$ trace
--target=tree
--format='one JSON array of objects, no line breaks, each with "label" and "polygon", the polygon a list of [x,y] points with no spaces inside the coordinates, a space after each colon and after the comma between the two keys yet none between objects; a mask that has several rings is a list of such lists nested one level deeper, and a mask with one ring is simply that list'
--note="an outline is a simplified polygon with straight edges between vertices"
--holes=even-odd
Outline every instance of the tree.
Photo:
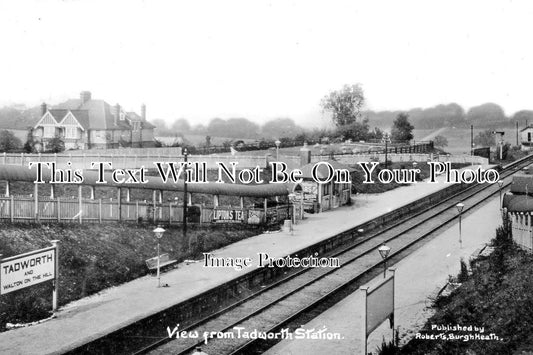
[{"label": "tree", "polygon": [[338,127],[337,131],[335,135],[343,140],[343,141],[349,139],[353,141],[368,140],[370,132],[369,131],[368,118],[364,118],[361,122],[356,122]]},{"label": "tree", "polygon": [[207,133],[212,136],[219,137],[227,137],[227,123],[224,119],[218,118],[213,118],[215,119],[211,119],[207,127]]},{"label": "tree", "polygon": [[492,132],[491,130],[484,130],[486,131],[479,132],[474,138],[474,142],[477,148],[478,147],[485,147],[494,146],[496,145],[496,141],[495,136]]},{"label": "tree", "polygon": [[499,105],[492,103],[486,103],[481,105],[473,107],[469,110],[466,116],[467,123],[473,124],[477,126],[490,124],[507,123],[507,119],[506,118],[503,109]]},{"label": "tree", "polygon": [[529,110],[523,110],[516,112],[512,117],[510,121],[514,124],[516,123],[514,122],[518,122],[520,126],[525,126],[531,124],[533,124],[533,111]]},{"label": "tree", "polygon": [[187,119],[183,118],[180,118],[173,122],[171,126],[171,130],[174,132],[179,133],[188,133],[191,129],[190,123],[189,123]]},{"label": "tree", "polygon": [[400,113],[397,117],[393,123],[393,126],[391,130],[391,139],[394,141],[410,141],[413,137],[412,130],[413,132],[414,126],[408,121],[408,114],[404,113]]},{"label": "tree", "polygon": [[279,119],[268,120],[261,128],[261,133],[264,137],[269,138],[273,138],[278,139],[282,137],[294,137],[300,133],[301,133],[303,129],[297,125],[292,119],[288,118],[277,118]]},{"label": "tree", "polygon": [[170,132],[168,127],[166,121],[165,121],[161,119],[155,119],[150,122],[155,126],[154,133],[157,136],[168,136]]},{"label": "tree", "polygon": [[434,146],[436,147],[440,147],[442,148],[448,146],[448,142],[446,137],[440,135],[433,137]]},{"label": "tree", "polygon": [[7,130],[4,130],[0,131],[0,151],[3,152],[9,152],[19,150],[22,148],[22,144],[21,140],[14,135],[11,131]]},{"label": "tree", "polygon": [[54,153],[59,153],[64,151],[65,149],[65,145],[63,140],[58,136],[57,136],[49,140],[47,145],[46,146],[48,151]]},{"label": "tree", "polygon": [[346,85],[340,90],[334,91],[324,97],[321,101],[321,106],[323,110],[332,114],[332,119],[335,124],[340,127],[354,123],[361,115],[361,108],[363,107],[365,100],[363,91],[359,83],[352,85]]}]

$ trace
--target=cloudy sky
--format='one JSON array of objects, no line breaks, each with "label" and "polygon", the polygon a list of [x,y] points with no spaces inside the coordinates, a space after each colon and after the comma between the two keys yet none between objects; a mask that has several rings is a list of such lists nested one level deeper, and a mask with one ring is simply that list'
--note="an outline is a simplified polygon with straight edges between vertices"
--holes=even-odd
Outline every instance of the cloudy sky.
[{"label": "cloudy sky", "polygon": [[503,106],[508,115],[525,108],[533,109],[531,87],[533,80],[533,1],[309,1],[220,1],[147,1],[132,0],[118,1],[0,0],[0,37],[3,48],[0,58],[0,105],[14,103],[37,104],[44,101],[53,105],[67,98],[78,97],[81,90],[91,90],[93,96],[138,112],[141,103],[147,103],[149,118],[163,118],[169,121],[182,117],[204,123],[214,117],[246,117],[258,122],[277,117],[291,117],[301,124],[308,122],[314,125],[321,122],[319,102],[324,95],[347,84],[362,83],[367,99],[367,107],[375,110],[426,107],[441,103],[457,102],[466,108],[488,102],[495,102]]}]

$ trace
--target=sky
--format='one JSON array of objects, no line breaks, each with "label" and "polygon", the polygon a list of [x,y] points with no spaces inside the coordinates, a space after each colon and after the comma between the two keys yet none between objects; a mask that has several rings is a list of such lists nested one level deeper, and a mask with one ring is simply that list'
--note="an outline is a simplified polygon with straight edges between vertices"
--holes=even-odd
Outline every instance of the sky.
[{"label": "sky", "polygon": [[456,102],[466,108],[492,101],[502,106],[508,116],[521,109],[533,109],[530,86],[533,81],[533,1],[409,1],[331,1],[261,1],[201,0],[189,1],[11,0],[0,0],[0,42],[3,48],[0,58],[0,105],[19,103],[34,105],[44,102],[54,105],[68,98],[78,98],[81,90],[90,90],[93,97],[139,112],[142,103],[146,103],[148,119],[161,118],[171,122],[178,118],[186,118],[192,123],[207,123],[211,118],[245,117],[259,123],[278,117],[289,117],[303,125],[321,125],[328,118],[321,113],[320,102],[322,97],[346,84],[361,83],[366,97],[366,108],[374,110],[400,110]]}]

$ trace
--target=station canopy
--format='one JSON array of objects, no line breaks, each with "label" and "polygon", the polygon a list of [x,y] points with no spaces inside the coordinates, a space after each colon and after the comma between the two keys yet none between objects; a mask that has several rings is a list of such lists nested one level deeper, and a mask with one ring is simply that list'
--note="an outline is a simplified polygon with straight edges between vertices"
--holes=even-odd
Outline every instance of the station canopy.
[{"label": "station canopy", "polygon": [[[187,191],[191,193],[196,193],[216,195],[224,195],[244,197],[252,197],[263,198],[288,195],[290,186],[283,183],[251,185],[209,182],[207,183],[187,183]],[[146,176],[148,182],[143,184],[137,183],[115,183],[110,172],[105,172],[104,175],[105,184],[101,183],[97,183],[99,177],[97,171],[93,170],[83,170],[84,181],[81,185],[101,187],[120,187],[140,189],[172,191],[184,191],[184,183],[182,179],[175,183],[171,179],[165,184],[159,176]],[[37,169],[35,166],[31,168],[13,165],[0,165],[0,180],[9,181],[15,181],[34,182],[37,177]],[[42,177],[45,182],[49,182],[51,177],[50,169],[43,167],[42,172]]]}]

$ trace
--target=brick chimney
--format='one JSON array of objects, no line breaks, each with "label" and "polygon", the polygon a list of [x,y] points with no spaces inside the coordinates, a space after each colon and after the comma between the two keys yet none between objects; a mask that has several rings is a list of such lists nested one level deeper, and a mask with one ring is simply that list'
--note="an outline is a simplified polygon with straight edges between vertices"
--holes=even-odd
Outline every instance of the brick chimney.
[{"label": "brick chimney", "polygon": [[83,91],[80,93],[80,97],[82,104],[82,105],[88,101],[92,100],[91,99],[91,92],[89,91]]},{"label": "brick chimney", "polygon": [[47,110],[47,104],[43,102],[41,105],[41,116],[44,116],[46,114]]},{"label": "brick chimney", "polygon": [[146,122],[146,106],[147,105],[143,104],[141,106],[141,117],[143,122]]},{"label": "brick chimney", "polygon": [[115,105],[114,122],[115,126],[118,125],[118,122],[120,118],[120,105],[118,103]]}]

